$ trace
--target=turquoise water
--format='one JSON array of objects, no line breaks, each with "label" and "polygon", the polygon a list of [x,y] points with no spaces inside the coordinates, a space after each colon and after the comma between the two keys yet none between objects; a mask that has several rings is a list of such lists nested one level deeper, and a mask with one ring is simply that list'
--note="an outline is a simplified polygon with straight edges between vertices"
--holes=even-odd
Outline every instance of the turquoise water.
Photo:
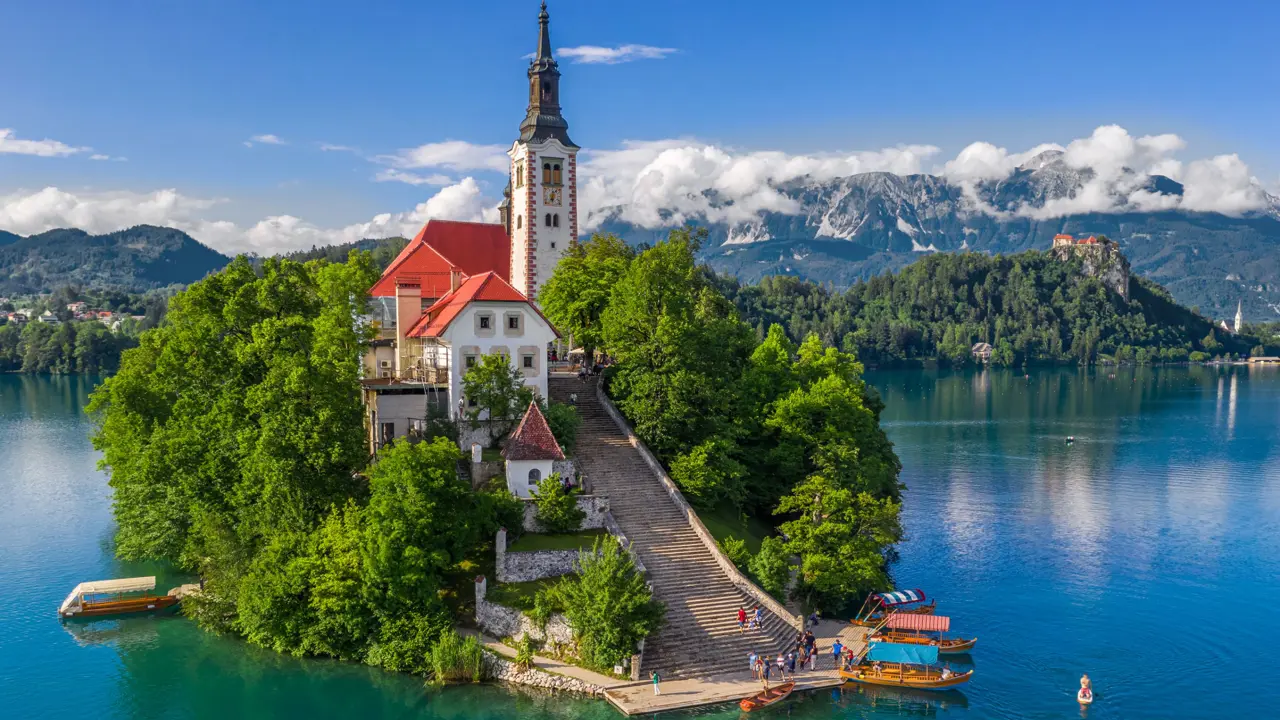
[{"label": "turquoise water", "polygon": [[[886,399],[885,426],[905,464],[907,540],[893,569],[901,584],[935,594],[958,630],[979,636],[975,680],[961,693],[933,695],[850,689],[809,694],[765,715],[801,718],[882,718],[908,716],[971,718],[1151,718],[1272,717],[1280,713],[1280,685],[1270,678],[1272,646],[1280,635],[1280,616],[1273,609],[1280,586],[1280,372],[1262,370],[1193,368],[1090,374],[1068,371],[944,375],[925,372],[882,372],[869,375]],[[159,573],[162,590],[181,580],[153,566],[119,563],[110,556],[110,496],[87,438],[88,424],[80,410],[93,383],[86,378],[0,377],[0,717],[191,718],[616,718],[604,703],[482,686],[426,692],[416,679],[340,663],[286,658],[200,632],[180,617],[61,625],[53,609],[75,582],[106,577]],[[1080,673],[1089,672],[1099,693],[1086,714],[1073,701]],[[737,709],[721,707],[687,714],[737,718]]]}]

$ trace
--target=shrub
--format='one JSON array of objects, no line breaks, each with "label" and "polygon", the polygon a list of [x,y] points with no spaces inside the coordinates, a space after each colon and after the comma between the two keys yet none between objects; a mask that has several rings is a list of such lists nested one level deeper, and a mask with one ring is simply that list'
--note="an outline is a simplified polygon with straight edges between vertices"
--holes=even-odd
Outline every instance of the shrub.
[{"label": "shrub", "polygon": [[577,433],[582,421],[575,408],[569,404],[552,402],[547,405],[543,412],[551,431],[559,445],[571,452],[575,445]]},{"label": "shrub", "polygon": [[545,633],[550,617],[558,607],[549,590],[545,588],[538,591],[534,597],[533,606],[526,614],[539,630]]},{"label": "shrub", "polygon": [[527,671],[534,666],[534,642],[531,636],[526,634],[519,643],[517,649],[517,653],[514,662],[519,669]]},{"label": "shrub", "polygon": [[729,536],[718,542],[718,544],[721,550],[731,562],[741,570],[746,568],[751,559],[751,555],[744,540],[741,540],[733,536]]},{"label": "shrub", "polygon": [[780,600],[784,600],[791,573],[790,553],[786,548],[785,541],[777,537],[765,537],[762,542],[760,550],[749,562],[749,570],[764,590]]},{"label": "shrub", "polygon": [[456,682],[478,682],[481,678],[483,649],[475,636],[461,637],[455,630],[450,629],[441,636],[430,652],[431,669],[436,683]]},{"label": "shrub", "polygon": [[546,532],[554,534],[575,532],[580,529],[586,513],[578,508],[575,495],[565,489],[558,473],[552,473],[538,483],[537,489],[532,492],[536,508],[536,518]]},{"label": "shrub", "polygon": [[665,609],[662,603],[654,599],[646,581],[636,568],[631,556],[610,536],[597,541],[592,551],[583,551],[579,557],[580,573],[576,576],[568,576],[555,586],[553,590],[574,633],[579,649],[581,661],[589,667],[606,672],[634,652],[640,640],[657,630],[663,621]]},{"label": "shrub", "polygon": [[725,500],[737,503],[746,495],[743,483],[746,472],[746,468],[733,457],[734,448],[731,442],[723,438],[716,438],[699,444],[686,453],[677,456],[671,464],[671,476],[685,493],[689,495],[697,504],[709,507]]}]

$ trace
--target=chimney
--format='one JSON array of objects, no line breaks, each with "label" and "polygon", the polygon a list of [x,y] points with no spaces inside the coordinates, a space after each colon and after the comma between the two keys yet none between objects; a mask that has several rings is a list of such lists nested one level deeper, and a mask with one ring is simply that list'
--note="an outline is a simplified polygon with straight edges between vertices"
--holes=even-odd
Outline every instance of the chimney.
[{"label": "chimney", "polygon": [[450,292],[456,291],[460,286],[462,282],[462,272],[455,268],[451,268],[450,273]]},{"label": "chimney", "polygon": [[421,287],[416,284],[396,284],[396,364],[395,371],[398,377],[407,363],[403,356],[406,351],[405,336],[422,315],[421,298]]}]

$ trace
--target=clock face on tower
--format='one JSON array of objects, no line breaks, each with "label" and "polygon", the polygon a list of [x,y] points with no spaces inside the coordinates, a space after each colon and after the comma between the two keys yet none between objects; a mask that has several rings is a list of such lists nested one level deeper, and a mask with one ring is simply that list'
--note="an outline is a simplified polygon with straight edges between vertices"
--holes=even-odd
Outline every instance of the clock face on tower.
[{"label": "clock face on tower", "polygon": [[556,187],[544,187],[544,204],[552,206],[561,206],[562,202],[562,188]]}]

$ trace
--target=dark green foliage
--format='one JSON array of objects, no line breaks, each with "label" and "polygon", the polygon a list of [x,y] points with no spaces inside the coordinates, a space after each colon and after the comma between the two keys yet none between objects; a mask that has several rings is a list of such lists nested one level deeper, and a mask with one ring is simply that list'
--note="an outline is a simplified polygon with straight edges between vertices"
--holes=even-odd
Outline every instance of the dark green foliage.
[{"label": "dark green foliage", "polygon": [[486,420],[496,426],[495,438],[505,435],[522,415],[534,398],[533,390],[525,384],[521,371],[512,366],[507,356],[495,353],[483,356],[463,377],[463,391],[469,406],[468,415],[473,421]]},{"label": "dark green foliage", "polygon": [[552,402],[545,405],[542,410],[549,427],[558,444],[568,452],[572,452],[576,442],[577,433],[582,421],[575,408],[569,404]]},{"label": "dark green foliage", "polygon": [[580,529],[586,513],[578,507],[575,494],[566,490],[559,474],[552,473],[540,481],[532,493],[536,510],[536,517],[545,532],[553,534],[573,533]]},{"label": "dark green foliage", "polygon": [[731,562],[741,570],[745,570],[752,557],[746,545],[745,541],[732,536],[729,536],[718,542],[720,549]]},{"label": "dark green foliage", "polygon": [[309,250],[286,253],[283,258],[299,262],[321,259],[331,262],[344,262],[352,251],[368,252],[375,268],[382,272],[389,265],[407,244],[407,240],[403,236],[379,239],[364,239],[357,241],[319,247],[314,246]]},{"label": "dark green foliage", "polygon": [[596,234],[588,242],[571,244],[558,263],[554,274],[539,291],[539,302],[550,321],[567,337],[571,337],[574,344],[583,348],[588,362],[593,358],[595,349],[603,343],[601,317],[608,304],[614,286],[625,273],[636,252],[615,236]]},{"label": "dark green foliage", "polygon": [[581,660],[588,667],[607,672],[635,652],[639,641],[659,628],[665,615],[665,606],[653,598],[644,578],[637,570],[629,554],[610,536],[597,542],[593,550],[581,552],[579,559],[580,574],[567,577],[553,588],[557,603],[561,606],[577,640]]},{"label": "dark green foliage", "polygon": [[[534,666],[534,642],[531,636],[526,634],[518,644],[516,656],[513,661],[517,667],[522,670],[528,670]],[[543,626],[545,629],[545,622]]]},{"label": "dark green foliage", "polygon": [[1244,340],[1231,339],[1230,347],[1205,346],[1211,342],[1212,322],[1178,305],[1161,287],[1140,277],[1131,277],[1129,302],[1103,286],[1098,279],[1081,274],[1079,260],[1058,261],[1046,253],[1030,252],[1007,256],[989,256],[976,253],[929,255],[895,273],[856,283],[844,294],[792,278],[767,278],[758,285],[745,287],[728,278],[717,281],[758,333],[775,322],[783,325],[792,339],[816,333],[826,345],[836,345],[867,362],[879,364],[932,361],[956,364],[971,362],[970,348],[977,341],[994,345],[993,363],[1008,365],[1069,362],[1092,363],[1118,355],[1136,362],[1138,349],[1144,349],[1147,361],[1183,361],[1194,350],[1248,352]]},{"label": "dark green foliage", "polygon": [[51,325],[35,322],[24,325],[0,325],[0,372],[107,374],[116,370],[119,365],[121,352],[137,345],[136,337],[121,333],[114,333],[101,323],[90,320]]},{"label": "dark green foliage", "polygon": [[135,291],[191,283],[226,265],[230,258],[199,243],[183,232],[169,228],[142,225],[97,237],[75,229],[58,229],[0,245],[0,295],[48,293],[68,283],[97,288],[120,287]]}]

